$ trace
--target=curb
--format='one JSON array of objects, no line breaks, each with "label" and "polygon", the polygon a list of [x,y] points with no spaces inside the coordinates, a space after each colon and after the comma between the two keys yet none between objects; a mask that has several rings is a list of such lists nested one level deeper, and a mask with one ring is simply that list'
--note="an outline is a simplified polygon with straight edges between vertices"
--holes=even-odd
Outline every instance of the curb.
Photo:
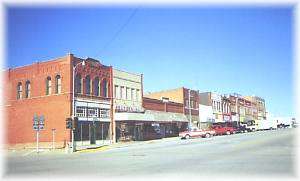
[{"label": "curb", "polygon": [[92,152],[103,151],[107,150],[111,148],[111,146],[107,145],[103,146],[102,146],[95,148],[89,148],[77,151],[74,153],[88,153]]}]

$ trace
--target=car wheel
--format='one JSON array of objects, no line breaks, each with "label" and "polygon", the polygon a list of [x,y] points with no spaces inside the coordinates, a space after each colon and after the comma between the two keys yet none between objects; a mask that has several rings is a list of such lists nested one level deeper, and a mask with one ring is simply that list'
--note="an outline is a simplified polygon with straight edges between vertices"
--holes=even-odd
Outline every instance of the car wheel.
[{"label": "car wheel", "polygon": [[230,131],[226,131],[226,134],[229,135],[231,134]]},{"label": "car wheel", "polygon": [[190,135],[185,135],[185,139],[189,139],[190,137]]},{"label": "car wheel", "polygon": [[206,133],[205,136],[205,138],[210,138],[212,136],[208,133]]}]

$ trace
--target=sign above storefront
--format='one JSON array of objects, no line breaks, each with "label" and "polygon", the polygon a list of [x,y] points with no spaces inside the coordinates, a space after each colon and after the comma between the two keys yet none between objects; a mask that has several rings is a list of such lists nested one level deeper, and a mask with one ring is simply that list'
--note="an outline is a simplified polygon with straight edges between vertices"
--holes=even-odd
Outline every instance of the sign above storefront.
[{"label": "sign above storefront", "polygon": [[140,107],[131,106],[121,105],[117,105],[115,111],[118,112],[129,112],[136,113],[140,113],[144,112],[144,109]]}]

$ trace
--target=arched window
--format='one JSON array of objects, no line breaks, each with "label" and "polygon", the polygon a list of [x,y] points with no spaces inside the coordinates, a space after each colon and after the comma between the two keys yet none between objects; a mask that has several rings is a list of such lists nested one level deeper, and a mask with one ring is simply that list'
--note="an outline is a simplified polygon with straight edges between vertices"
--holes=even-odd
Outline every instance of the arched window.
[{"label": "arched window", "polygon": [[91,90],[91,82],[90,77],[88,74],[85,79],[85,94],[90,94]]},{"label": "arched window", "polygon": [[20,81],[17,86],[17,99],[21,99],[22,97],[22,84]]},{"label": "arched window", "polygon": [[82,93],[82,79],[80,74],[77,74],[75,78],[75,93]]},{"label": "arched window", "polygon": [[100,95],[99,91],[100,93],[100,88],[99,90],[100,86],[99,87],[100,83],[99,85],[100,81],[99,83],[99,77],[96,77],[93,82],[93,95],[98,96]]},{"label": "arched window", "polygon": [[50,95],[51,93],[51,77],[48,76],[46,80],[46,95]]},{"label": "arched window", "polygon": [[55,92],[56,94],[60,94],[61,92],[61,76],[60,75],[56,75],[55,80],[56,80],[55,85]]},{"label": "arched window", "polygon": [[108,89],[107,86],[108,88],[107,81],[106,79],[105,79],[103,79],[102,84],[102,96],[104,97],[108,97]]},{"label": "arched window", "polygon": [[25,88],[25,98],[29,98],[30,97],[31,89],[30,81],[26,81]]}]

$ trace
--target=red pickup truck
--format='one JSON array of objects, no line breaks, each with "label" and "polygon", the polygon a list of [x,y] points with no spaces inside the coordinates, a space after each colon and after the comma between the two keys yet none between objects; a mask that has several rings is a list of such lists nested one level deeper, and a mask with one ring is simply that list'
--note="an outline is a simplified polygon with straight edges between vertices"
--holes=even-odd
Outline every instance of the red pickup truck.
[{"label": "red pickup truck", "polygon": [[228,126],[224,125],[213,125],[212,128],[216,133],[218,135],[222,135],[226,134],[227,135],[234,134],[236,131],[237,130],[233,127]]}]

